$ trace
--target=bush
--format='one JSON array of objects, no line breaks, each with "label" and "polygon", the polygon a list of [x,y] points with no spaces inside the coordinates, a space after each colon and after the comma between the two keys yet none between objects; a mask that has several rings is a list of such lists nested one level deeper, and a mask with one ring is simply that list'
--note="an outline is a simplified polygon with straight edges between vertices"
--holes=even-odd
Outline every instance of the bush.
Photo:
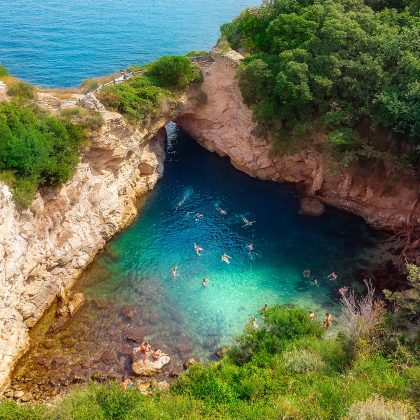
[{"label": "bush", "polygon": [[25,100],[32,99],[34,99],[35,95],[33,86],[27,83],[21,81],[17,81],[8,85],[8,87],[7,94],[10,96]]},{"label": "bush", "polygon": [[64,120],[44,114],[37,109],[33,110],[11,103],[0,103],[0,156],[0,171],[14,175],[8,178],[14,182],[11,186],[14,191],[16,201],[23,206],[29,205],[39,185],[52,185],[66,181],[70,179],[79,160],[78,152],[83,140],[82,128]]},{"label": "bush", "polygon": [[45,420],[48,418],[47,409],[45,406],[37,405],[34,406],[30,405],[19,405],[14,402],[10,401],[4,401],[0,403],[0,420],[20,420],[24,419],[37,420]]},{"label": "bush", "polygon": [[0,77],[4,77],[9,75],[9,73],[6,67],[1,64],[0,65]]},{"label": "bush", "polygon": [[307,350],[292,350],[287,352],[283,353],[283,362],[285,371],[292,374],[298,374],[317,371],[323,370],[325,368],[325,364],[321,358],[317,353]]},{"label": "bush", "polygon": [[162,87],[180,89],[186,88],[190,83],[199,79],[201,75],[201,72],[198,66],[194,64],[185,56],[165,56],[150,64],[145,74],[155,80],[157,85]]},{"label": "bush", "polygon": [[400,401],[393,401],[385,400],[384,398],[376,396],[365,401],[358,401],[351,406],[346,417],[347,420],[408,420],[416,418],[416,411],[411,404]]}]

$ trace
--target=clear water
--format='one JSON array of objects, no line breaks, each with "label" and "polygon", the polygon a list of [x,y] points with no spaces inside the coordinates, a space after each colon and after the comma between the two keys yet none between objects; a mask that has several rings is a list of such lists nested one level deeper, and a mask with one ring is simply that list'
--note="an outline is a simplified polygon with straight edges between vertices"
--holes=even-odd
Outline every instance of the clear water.
[{"label": "clear water", "polygon": [[12,73],[30,82],[44,86],[59,87],[78,86],[84,79],[111,73],[127,67],[132,64],[145,64],[163,55],[184,54],[192,50],[208,50],[215,44],[219,35],[219,28],[221,24],[230,20],[246,7],[258,5],[262,2],[258,0],[126,0],[122,1],[108,0],[0,0],[0,62],[7,66]]},{"label": "clear water", "polygon": [[[165,309],[169,299],[171,311],[175,310],[180,315],[179,322],[193,336],[204,342],[207,336],[217,335],[223,344],[239,332],[264,304],[289,303],[299,304],[316,312],[321,319],[327,309],[335,312],[339,286],[352,284],[358,258],[366,257],[376,244],[377,235],[359,218],[330,208],[321,218],[299,216],[297,197],[291,186],[254,180],[234,169],[228,161],[203,149],[187,136],[175,128],[170,136],[164,177],[147,199],[140,216],[131,226],[111,242],[87,275],[81,287],[89,297],[102,299],[117,303],[138,303],[139,292],[153,295],[156,289],[163,298],[151,301],[163,325],[170,316]],[[303,277],[302,271],[308,267],[318,279],[319,288]],[[337,281],[329,281],[326,276],[333,271],[340,273]],[[223,252],[232,257],[229,265],[220,260]],[[205,249],[199,257],[194,250],[194,242]],[[249,227],[244,227],[243,217],[257,222]],[[170,270],[176,265],[179,277],[174,278]],[[210,281],[208,288],[202,285],[203,277]],[[218,208],[226,209],[227,215],[219,214]],[[254,252],[246,248],[249,243],[253,244]],[[148,291],[141,289],[146,282]]]}]

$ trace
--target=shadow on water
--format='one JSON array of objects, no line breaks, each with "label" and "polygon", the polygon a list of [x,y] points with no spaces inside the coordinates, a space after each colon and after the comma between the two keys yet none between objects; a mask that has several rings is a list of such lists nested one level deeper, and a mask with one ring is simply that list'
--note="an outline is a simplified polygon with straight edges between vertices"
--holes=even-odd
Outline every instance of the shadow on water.
[{"label": "shadow on water", "polygon": [[[328,310],[337,316],[338,288],[344,285],[354,286],[356,270],[367,270],[378,258],[378,243],[384,235],[371,229],[358,217],[330,208],[319,219],[298,215],[298,197],[292,186],[254,180],[234,169],[227,160],[205,151],[186,135],[172,126],[170,131],[164,177],[148,197],[137,220],[111,241],[84,274],[76,289],[86,295],[86,304],[60,331],[48,330],[54,317],[53,307],[33,330],[32,350],[24,357],[15,372],[14,383],[30,387],[35,398],[56,393],[60,387],[94,378],[100,380],[119,378],[132,373],[130,363],[133,346],[144,339],[174,357],[167,372],[179,369],[182,361],[190,357],[210,360],[215,349],[229,342],[259,310],[263,304],[290,303],[301,305],[316,312],[319,319]],[[318,280],[319,288],[301,275],[306,267]],[[220,257],[224,252],[232,256],[230,265],[222,262]],[[340,273],[336,282],[329,281],[326,276],[333,271]],[[199,257],[194,250],[194,242],[205,249]],[[243,218],[257,222],[245,228]],[[209,287],[202,287],[202,278],[209,278]],[[179,276],[173,279],[171,269],[176,266]],[[254,251],[245,247],[253,243]]]}]

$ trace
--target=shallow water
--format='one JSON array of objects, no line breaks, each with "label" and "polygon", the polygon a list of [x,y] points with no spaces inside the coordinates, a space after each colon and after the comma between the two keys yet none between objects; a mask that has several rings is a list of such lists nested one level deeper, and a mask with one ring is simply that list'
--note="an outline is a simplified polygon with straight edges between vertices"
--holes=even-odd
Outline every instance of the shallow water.
[{"label": "shallow water", "polygon": [[[43,385],[45,380],[65,384],[90,377],[118,377],[130,372],[130,350],[133,344],[132,336],[147,340],[174,356],[173,366],[192,355],[206,361],[211,359],[213,351],[233,338],[254,315],[261,322],[259,311],[263,304],[294,303],[316,312],[320,320],[328,309],[337,317],[338,287],[355,285],[354,273],[360,268],[367,270],[381,235],[371,229],[358,217],[330,208],[319,218],[298,215],[297,194],[291,186],[256,180],[234,169],[227,160],[205,150],[184,134],[172,126],[167,151],[164,176],[142,205],[140,216],[131,226],[110,242],[84,275],[77,288],[87,296],[87,303],[62,331],[46,333],[52,316],[51,311],[35,331],[33,349],[24,359],[17,371],[16,378],[33,377]],[[306,267],[318,278],[318,288],[301,274]],[[116,359],[105,364],[103,353],[110,350]],[[325,277],[334,270],[339,273],[338,281],[330,281]],[[229,265],[221,261],[220,255],[225,252],[232,257]],[[200,257],[194,252],[194,242],[205,248]],[[257,221],[251,227],[243,227],[243,217]],[[171,269],[176,265],[179,276],[173,279]],[[201,283],[203,278],[210,279],[209,287],[203,287]],[[254,251],[249,251],[245,246],[253,242]],[[219,214],[218,208],[226,209],[227,215]]]},{"label": "shallow water", "polygon": [[111,73],[134,64],[144,64],[164,55],[184,54],[193,50],[208,50],[215,44],[219,35],[219,28],[222,23],[229,21],[246,7],[258,5],[262,2],[258,0],[126,0],[122,1],[106,0],[16,0],[10,1],[0,0],[0,62],[7,66],[11,72],[29,82],[45,86],[58,87],[63,86],[67,87],[78,86],[84,79]]}]

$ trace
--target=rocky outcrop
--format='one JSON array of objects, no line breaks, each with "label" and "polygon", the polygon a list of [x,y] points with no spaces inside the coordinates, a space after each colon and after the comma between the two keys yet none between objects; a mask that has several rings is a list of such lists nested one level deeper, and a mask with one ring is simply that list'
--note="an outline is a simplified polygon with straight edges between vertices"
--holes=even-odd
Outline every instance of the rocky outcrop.
[{"label": "rocky outcrop", "polygon": [[137,375],[142,376],[148,377],[152,376],[156,374],[166,366],[171,360],[170,356],[166,355],[163,355],[156,360],[145,360],[141,359],[133,362],[132,367],[133,372]]},{"label": "rocky outcrop", "polygon": [[[6,382],[15,363],[29,345],[28,329],[34,325],[58,294],[71,287],[82,271],[110,238],[129,223],[137,214],[137,199],[151,189],[163,173],[165,130],[158,130],[171,120],[170,115],[163,115],[161,119],[145,127],[133,127],[118,113],[106,111],[93,96],[89,96],[85,104],[100,112],[105,122],[99,133],[94,136],[89,147],[85,152],[72,180],[58,189],[46,189],[39,192],[31,208],[23,211],[16,208],[10,189],[5,184],[0,184],[0,384],[0,390]],[[77,306],[82,302],[74,302]]]},{"label": "rocky outcrop", "polygon": [[253,177],[281,182],[300,184],[305,193],[314,196],[323,203],[360,215],[369,223],[378,228],[397,231],[406,225],[408,219],[415,225],[420,225],[420,204],[416,201],[419,196],[419,184],[393,180],[386,174],[376,175],[362,172],[356,168],[344,170],[330,168],[330,163],[320,151],[322,139],[321,133],[313,133],[308,146],[303,147],[293,155],[281,155],[273,154],[271,141],[257,136],[258,128],[253,120],[251,110],[243,103],[241,93],[235,78],[236,69],[242,57],[238,54],[231,52],[222,54],[217,51],[212,51],[213,62],[203,67],[204,81],[202,85],[203,95],[207,97],[207,103],[192,107],[177,118],[176,122],[189,134],[208,150],[215,152],[222,156],[228,156],[233,166]]}]

